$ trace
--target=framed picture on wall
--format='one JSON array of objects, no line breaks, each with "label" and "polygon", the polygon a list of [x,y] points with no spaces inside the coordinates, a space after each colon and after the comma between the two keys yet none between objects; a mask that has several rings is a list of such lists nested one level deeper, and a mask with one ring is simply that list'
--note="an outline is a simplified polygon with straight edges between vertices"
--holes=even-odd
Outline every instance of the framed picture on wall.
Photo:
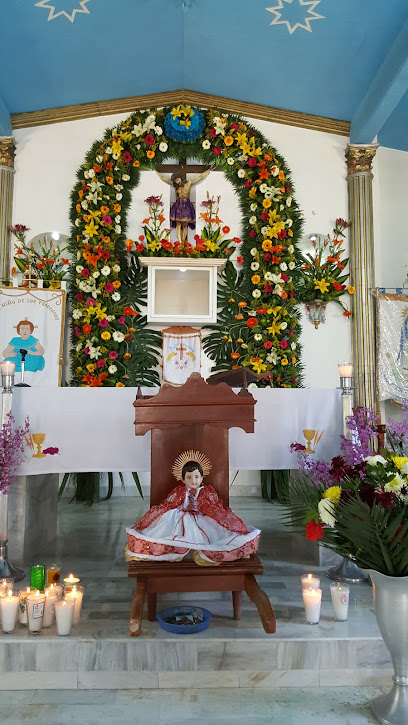
[{"label": "framed picture on wall", "polygon": [[377,291],[377,353],[378,391],[380,400],[394,399],[398,403],[408,399],[408,295],[396,293],[387,294]]},{"label": "framed picture on wall", "polygon": [[15,363],[16,380],[17,384],[21,375],[23,357],[24,359],[24,382],[32,386],[46,387],[51,386],[59,386],[61,382],[63,336],[64,328],[66,294],[64,290],[27,288],[0,287],[0,361],[8,360]]}]

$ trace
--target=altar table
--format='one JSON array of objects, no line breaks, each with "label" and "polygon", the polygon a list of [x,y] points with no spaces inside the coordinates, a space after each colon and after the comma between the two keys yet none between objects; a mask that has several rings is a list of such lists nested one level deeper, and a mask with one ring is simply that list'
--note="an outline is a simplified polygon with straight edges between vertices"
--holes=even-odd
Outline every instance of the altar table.
[{"label": "altar table", "polygon": [[[18,470],[19,475],[30,475],[48,473],[97,471],[119,472],[134,471],[141,472],[150,470],[150,434],[136,438],[134,430],[136,388],[32,388],[14,388],[12,411],[18,424],[22,424],[25,417],[29,417],[31,434],[45,434],[41,447],[27,448],[26,458]],[[309,438],[314,457],[329,459],[339,453],[340,435],[342,431],[342,410],[340,390],[334,389],[254,389],[249,390],[255,399],[255,433],[249,435],[238,429],[231,429],[229,451],[231,470],[260,470],[297,468],[296,457],[288,448],[292,442],[307,443],[304,431]],[[143,388],[143,395],[156,394],[157,389]],[[42,458],[35,455],[44,451],[46,455]],[[58,453],[51,454],[57,447]]]}]

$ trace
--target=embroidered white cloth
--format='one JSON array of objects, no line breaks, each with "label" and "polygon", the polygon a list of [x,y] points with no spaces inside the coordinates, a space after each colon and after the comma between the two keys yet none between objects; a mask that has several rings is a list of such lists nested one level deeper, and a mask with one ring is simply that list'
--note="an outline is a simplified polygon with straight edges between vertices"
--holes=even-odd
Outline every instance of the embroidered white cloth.
[{"label": "embroidered white cloth", "polygon": [[[150,434],[135,436],[134,428],[136,388],[14,388],[12,409],[18,424],[22,424],[25,417],[29,416],[31,433],[45,435],[38,450],[39,437],[33,449],[27,448],[27,457],[18,470],[21,475],[57,472],[86,471],[150,471]],[[230,470],[247,470],[296,468],[296,456],[289,451],[290,443],[297,441],[309,446],[311,456],[328,459],[339,453],[340,435],[342,431],[342,409],[340,391],[335,389],[266,389],[250,390],[257,402],[255,406],[255,434],[248,434],[239,429],[231,429],[229,437]],[[49,452],[43,457],[36,455],[58,447],[58,453]],[[156,390],[145,388],[144,394],[154,394]]]},{"label": "embroidered white cloth", "polygon": [[184,384],[192,372],[200,372],[201,356],[201,334],[199,329],[187,328],[188,332],[179,332],[180,328],[174,327],[162,331],[163,377],[164,381],[176,385],[180,385]]}]

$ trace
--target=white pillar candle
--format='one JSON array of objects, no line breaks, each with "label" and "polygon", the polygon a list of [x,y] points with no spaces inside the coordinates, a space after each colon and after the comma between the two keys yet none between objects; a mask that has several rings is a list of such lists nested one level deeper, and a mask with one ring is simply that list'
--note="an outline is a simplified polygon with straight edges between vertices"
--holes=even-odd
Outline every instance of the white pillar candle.
[{"label": "white pillar candle", "polygon": [[57,592],[47,589],[45,592],[45,601],[43,618],[42,627],[47,628],[51,626],[54,622],[55,616],[55,604],[58,600]]},{"label": "white pillar candle", "polygon": [[63,599],[56,602],[55,607],[56,622],[57,626],[57,631],[58,635],[64,636],[70,634],[72,625],[74,610],[74,600]]},{"label": "white pillar candle", "polygon": [[311,573],[307,573],[309,574],[306,574],[301,577],[302,589],[307,588],[311,588],[318,589],[320,586],[320,579],[318,576]]},{"label": "white pillar candle", "polygon": [[19,591],[19,623],[27,626],[27,601],[26,603],[27,598],[31,593],[35,593],[37,590],[31,587],[27,587]]},{"label": "white pillar candle", "polygon": [[319,623],[321,603],[322,591],[320,588],[306,588],[302,590],[304,606],[305,607],[306,621],[310,624],[315,624]]},{"label": "white pillar candle", "polygon": [[73,585],[72,590],[66,593],[65,597],[66,601],[73,600],[74,602],[73,626],[77,625],[79,622],[81,611],[83,598],[84,588],[79,585]]},{"label": "white pillar candle", "polygon": [[3,597],[8,596],[9,590],[13,590],[14,581],[13,579],[3,578],[5,579],[0,579],[0,598]]},{"label": "white pillar candle", "polygon": [[12,594],[12,590],[10,589],[7,596],[1,598],[0,603],[1,619],[3,632],[8,633],[14,630],[18,614],[19,602],[19,597]]},{"label": "white pillar candle", "polygon": [[44,592],[50,591],[56,593],[58,599],[62,598],[63,594],[63,585],[61,584],[53,583],[44,588]]},{"label": "white pillar candle", "polygon": [[349,598],[349,586],[343,584],[338,583],[330,585],[332,602],[334,611],[334,616],[337,621],[346,621],[348,616]]},{"label": "white pillar candle", "polygon": [[32,634],[36,634],[41,631],[44,611],[45,599],[45,595],[37,590],[34,594],[29,594],[26,600],[28,631]]}]

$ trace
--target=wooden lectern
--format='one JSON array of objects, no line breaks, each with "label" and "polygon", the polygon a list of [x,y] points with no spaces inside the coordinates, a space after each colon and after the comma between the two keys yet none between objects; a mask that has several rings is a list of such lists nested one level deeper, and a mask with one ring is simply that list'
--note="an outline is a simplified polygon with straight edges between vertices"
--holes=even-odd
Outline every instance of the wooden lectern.
[{"label": "wooden lectern", "polygon": [[[212,464],[211,472],[206,478],[206,482],[214,487],[226,507],[229,503],[229,468],[228,429],[236,426],[249,433],[254,432],[254,397],[244,388],[236,395],[225,382],[215,386],[208,385],[198,373],[193,373],[184,385],[177,387],[164,385],[156,395],[147,399],[138,399],[134,402],[136,435],[142,435],[151,430],[151,490],[150,505],[158,505],[176,484],[171,472],[174,461],[183,452],[190,449],[200,451],[208,457]],[[144,600],[147,592],[148,604],[148,621],[155,621],[157,592],[232,591],[234,618],[240,619],[242,594],[245,590],[258,609],[265,631],[273,634],[276,630],[275,616],[267,595],[258,586],[254,574],[263,574],[263,566],[256,555],[249,558],[217,565],[200,566],[190,561],[173,562],[131,561],[129,565],[128,576],[136,579],[130,622],[130,636],[140,636]]]}]

